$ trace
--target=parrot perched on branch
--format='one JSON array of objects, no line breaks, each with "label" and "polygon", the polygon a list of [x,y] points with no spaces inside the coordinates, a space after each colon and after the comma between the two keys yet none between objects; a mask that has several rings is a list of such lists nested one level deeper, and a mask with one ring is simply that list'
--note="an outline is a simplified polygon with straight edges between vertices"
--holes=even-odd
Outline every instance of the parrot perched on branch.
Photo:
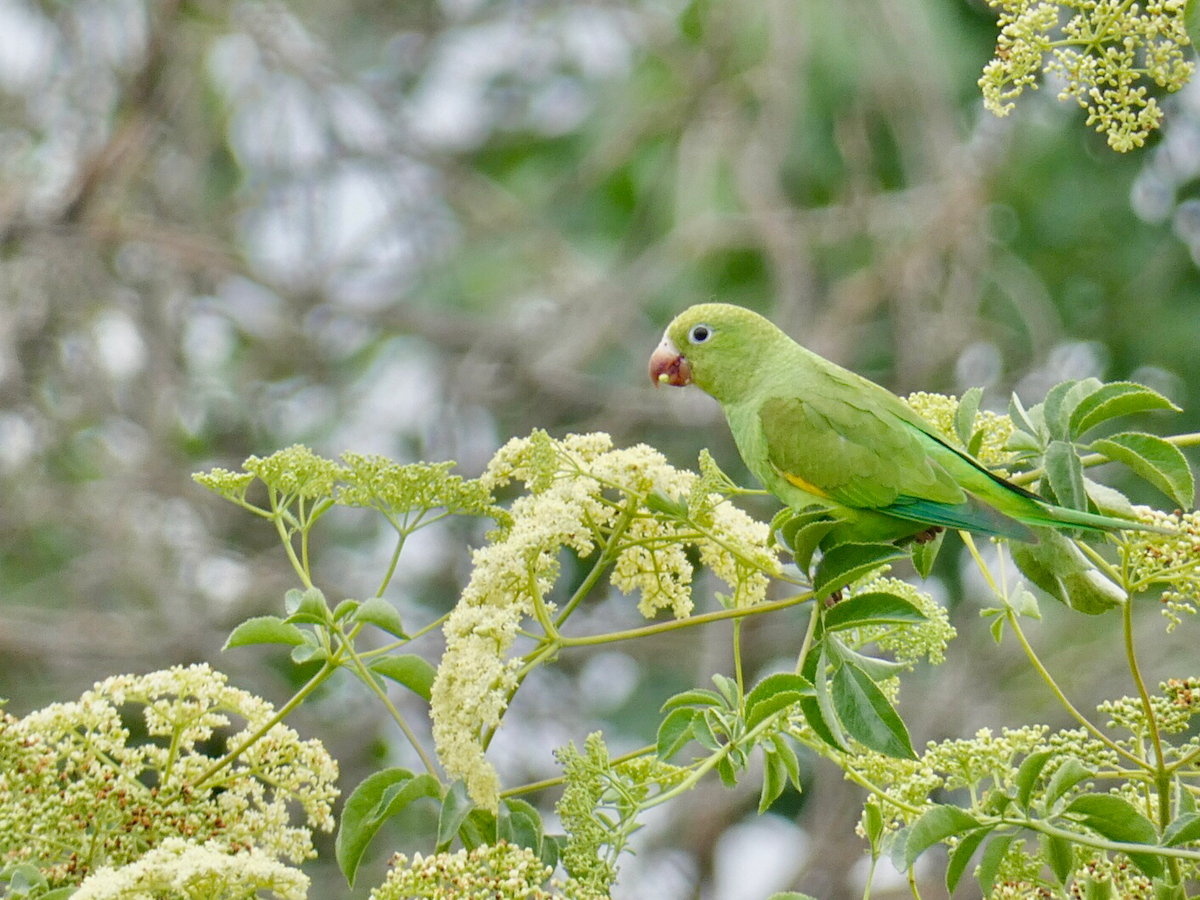
[{"label": "parrot perched on branch", "polygon": [[1100,597],[1083,597],[1081,603],[1092,611],[1120,602],[1116,587],[1093,569],[1074,544],[1052,530],[1083,529],[1098,532],[1150,528],[1137,522],[1057,506],[989,471],[981,462],[953,445],[908,405],[886,389],[807,350],[762,316],[738,306],[715,303],[692,306],[670,324],[650,360],[650,376],[655,384],[696,385],[721,403],[740,454],[752,474],[780,501],[797,510],[822,504],[839,520],[827,543],[923,541],[945,527],[1045,546],[1041,552],[1024,552],[1027,563],[1031,580],[1075,606],[1064,594],[1102,592]]}]

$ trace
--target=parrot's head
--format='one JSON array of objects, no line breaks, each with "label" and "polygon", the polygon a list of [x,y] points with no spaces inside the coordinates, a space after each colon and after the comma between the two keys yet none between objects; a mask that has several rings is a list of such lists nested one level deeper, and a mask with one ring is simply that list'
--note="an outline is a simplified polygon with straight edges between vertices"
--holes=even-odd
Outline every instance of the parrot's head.
[{"label": "parrot's head", "polygon": [[791,340],[767,319],[747,309],[729,304],[711,303],[693,306],[681,313],[667,328],[660,343],[651,356],[649,370],[653,383],[680,386],[695,384],[722,402],[734,402],[753,384],[755,373],[762,368],[776,342]]}]

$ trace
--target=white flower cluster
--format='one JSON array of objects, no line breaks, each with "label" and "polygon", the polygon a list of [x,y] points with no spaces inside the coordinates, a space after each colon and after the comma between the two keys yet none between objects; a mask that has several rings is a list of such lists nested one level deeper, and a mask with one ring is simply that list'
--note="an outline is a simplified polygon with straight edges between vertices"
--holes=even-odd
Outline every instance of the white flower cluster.
[{"label": "white flower cluster", "polygon": [[559,575],[559,552],[565,547],[586,558],[602,547],[612,567],[610,582],[622,592],[640,591],[639,610],[649,618],[663,608],[682,618],[691,612],[692,567],[686,548],[695,547],[702,562],[734,590],[732,603],[747,607],[764,599],[770,574],[780,571],[767,527],[716,497],[703,525],[687,518],[686,503],[698,475],[671,467],[660,453],[645,445],[616,450],[606,434],[570,435],[559,441],[537,431],[530,438],[515,439],[499,450],[480,482],[490,491],[520,480],[528,491],[512,503],[509,523],[473,555],[472,577],[444,628],[447,646],[432,688],[431,711],[438,755],[449,774],[463,779],[474,802],[493,811],[498,804],[499,778],[483,754],[480,732],[497,726],[515,687],[521,660],[506,658],[523,620],[553,615],[556,607],[547,598]]},{"label": "white flower cluster", "polygon": [[410,900],[416,898],[452,898],[456,900],[555,900],[556,895],[552,895],[542,887],[553,872],[531,850],[502,841],[492,845],[482,845],[473,850],[424,856],[418,853],[411,861],[400,853],[392,859],[392,868],[384,884],[371,891],[370,900]]},{"label": "white flower cluster", "polygon": [[213,841],[202,846],[179,838],[169,838],[134,862],[120,867],[103,867],[84,879],[78,891],[72,895],[77,900],[241,900],[248,897],[273,897],[279,900],[306,900],[310,879],[300,870],[281,863],[257,848],[232,852]]},{"label": "white flower cluster", "polygon": [[[215,842],[228,849],[253,847],[295,862],[315,856],[311,828],[332,829],[337,765],[318,740],[302,741],[293,730],[277,723],[207,782],[201,779],[218,761],[210,753],[214,738],[238,718],[245,724],[222,745],[237,748],[274,718],[274,708],[261,698],[229,686],[225,676],[202,664],[136,676],[124,675],[106,679],[74,702],[54,704],[20,719],[0,718],[0,855],[37,865],[51,882],[75,883],[97,865],[120,866],[172,837]],[[121,714],[140,705],[148,740],[132,741]],[[292,805],[303,808],[307,824],[292,823]]]}]

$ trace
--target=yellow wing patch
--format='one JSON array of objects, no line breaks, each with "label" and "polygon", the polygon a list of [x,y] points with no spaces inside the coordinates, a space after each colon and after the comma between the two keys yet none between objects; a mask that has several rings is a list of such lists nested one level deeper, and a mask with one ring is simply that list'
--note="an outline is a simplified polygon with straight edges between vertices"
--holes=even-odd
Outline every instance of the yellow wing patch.
[{"label": "yellow wing patch", "polygon": [[829,494],[802,478],[791,473],[779,471],[783,478],[793,485],[813,495],[824,498],[828,498]]}]

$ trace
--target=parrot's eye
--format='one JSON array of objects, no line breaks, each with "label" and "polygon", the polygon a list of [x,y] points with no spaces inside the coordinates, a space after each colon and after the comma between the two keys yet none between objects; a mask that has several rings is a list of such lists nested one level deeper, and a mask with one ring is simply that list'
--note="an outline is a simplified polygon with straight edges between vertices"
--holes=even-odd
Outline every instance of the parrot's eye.
[{"label": "parrot's eye", "polygon": [[689,331],[688,338],[692,344],[700,344],[709,340],[712,335],[712,330],[709,326],[702,324],[698,324]]}]

